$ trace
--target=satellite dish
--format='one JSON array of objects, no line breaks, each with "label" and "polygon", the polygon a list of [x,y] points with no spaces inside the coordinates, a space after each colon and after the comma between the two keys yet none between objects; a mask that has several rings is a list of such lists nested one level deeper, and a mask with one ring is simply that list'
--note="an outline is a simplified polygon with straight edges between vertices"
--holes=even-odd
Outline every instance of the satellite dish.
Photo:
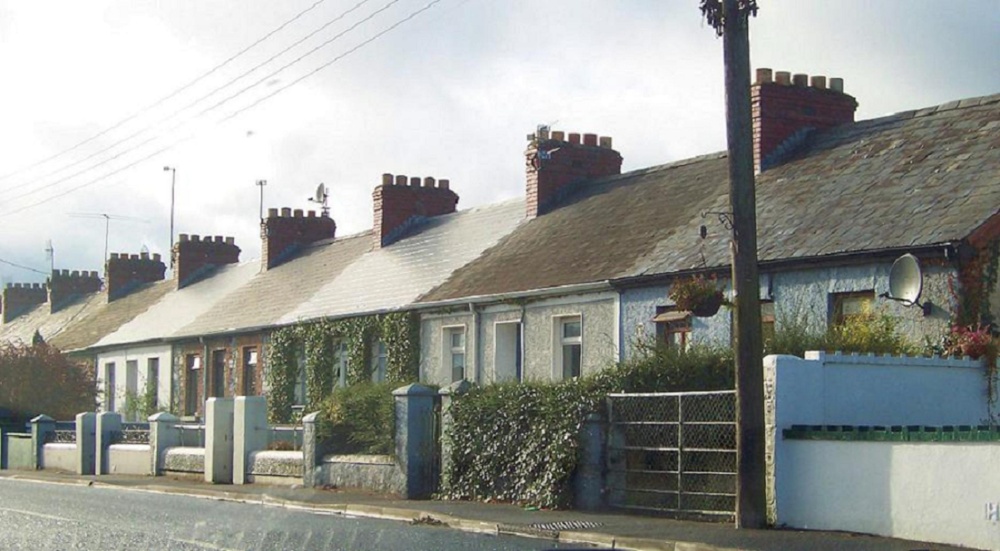
[{"label": "satellite dish", "polygon": [[881,297],[901,302],[907,306],[920,306],[925,316],[930,315],[933,305],[929,302],[920,303],[919,299],[922,292],[922,272],[917,258],[911,254],[905,254],[895,260],[891,268],[889,278],[889,291]]},{"label": "satellite dish", "polygon": [[314,199],[315,202],[322,203],[326,201],[327,195],[327,190],[326,186],[321,182],[317,187],[315,192]]}]

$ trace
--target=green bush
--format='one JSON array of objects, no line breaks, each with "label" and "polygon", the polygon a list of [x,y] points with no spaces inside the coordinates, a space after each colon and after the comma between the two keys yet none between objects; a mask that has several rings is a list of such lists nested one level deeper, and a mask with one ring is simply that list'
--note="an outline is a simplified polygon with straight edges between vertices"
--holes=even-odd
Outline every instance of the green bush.
[{"label": "green bush", "polygon": [[567,507],[572,496],[570,483],[578,461],[580,427],[586,415],[599,410],[606,393],[624,391],[639,392],[731,389],[733,384],[732,351],[695,346],[684,352],[664,347],[642,346],[634,358],[616,365],[594,376],[557,383],[503,383],[475,389],[454,401],[451,411],[452,425],[446,436],[450,444],[450,460],[447,472],[442,473],[442,494],[448,498],[526,503],[544,507]]},{"label": "green bush", "polygon": [[320,404],[320,437],[329,453],[344,454],[365,454],[388,455],[394,454],[394,439],[395,427],[393,390],[399,387],[399,383],[373,383],[369,382],[338,388]]},{"label": "green bush", "polygon": [[867,354],[920,355],[923,348],[898,332],[899,319],[883,311],[870,311],[848,317],[842,325],[834,326],[824,330],[810,326],[802,316],[791,316],[787,319],[779,319],[773,336],[765,341],[764,346],[765,354],[785,354],[803,357],[806,351],[817,350],[822,351]]}]

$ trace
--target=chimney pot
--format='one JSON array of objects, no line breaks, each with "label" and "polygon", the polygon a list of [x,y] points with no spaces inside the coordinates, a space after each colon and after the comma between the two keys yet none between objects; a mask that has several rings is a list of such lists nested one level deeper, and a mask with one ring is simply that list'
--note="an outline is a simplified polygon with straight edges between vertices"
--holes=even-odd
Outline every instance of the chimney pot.
[{"label": "chimney pot", "polygon": [[787,71],[777,71],[775,74],[775,83],[782,85],[791,85],[791,73]]},{"label": "chimney pot", "polygon": [[149,258],[149,253],[147,252],[141,252],[140,255],[140,259],[144,260],[148,260]]},{"label": "chimney pot", "polygon": [[303,209],[295,209],[293,213],[295,218],[301,218],[305,215]]},{"label": "chimney pot", "polygon": [[447,179],[442,179],[438,180],[438,188],[441,189],[446,190],[450,189],[450,181]]},{"label": "chimney pot", "polygon": [[16,289],[20,289],[21,287],[21,283],[14,283],[13,286]]},{"label": "chimney pot", "polygon": [[551,139],[555,141],[565,141],[565,133],[562,131],[553,131],[551,134]]},{"label": "chimney pot", "polygon": [[396,175],[395,180],[395,185],[401,186],[405,186],[406,185],[408,181],[408,177],[404,175]]},{"label": "chimney pot", "polygon": [[612,149],[612,137],[606,136],[602,136],[599,140],[599,146],[608,149]]},{"label": "chimney pot", "polygon": [[292,209],[288,207],[284,207],[280,209],[280,216],[283,217],[291,217],[292,213]]},{"label": "chimney pot", "polygon": [[97,271],[91,271],[90,273],[90,277],[95,279],[99,277]]},{"label": "chimney pot", "polygon": [[129,257],[130,260],[139,260],[140,258],[141,257],[137,254],[130,254]]},{"label": "chimney pot", "polygon": [[199,234],[193,234],[190,236],[190,240],[193,242],[200,242],[201,239]]},{"label": "chimney pot", "polygon": [[270,218],[274,218],[278,216],[278,209],[276,208],[269,208],[268,211],[268,217]]},{"label": "chimney pot", "polygon": [[794,74],[792,78],[793,84],[796,86],[804,87],[808,86],[808,75],[804,74]]},{"label": "chimney pot", "polygon": [[588,133],[583,135],[583,144],[589,146],[598,146],[598,137],[596,134]]},{"label": "chimney pot", "polygon": [[845,92],[844,91],[844,82],[842,78],[832,77],[829,81],[829,85],[831,90],[841,93]]},{"label": "chimney pot", "polygon": [[307,213],[307,217],[310,218],[315,218],[316,216],[316,211],[314,210],[308,210]]},{"label": "chimney pot", "polygon": [[110,253],[109,255],[109,259],[112,260],[116,260],[119,258],[119,254],[117,253]]},{"label": "chimney pot", "polygon": [[234,237],[226,237],[225,239],[225,243],[228,245],[234,245]]},{"label": "chimney pot", "polygon": [[826,89],[827,85],[826,77],[817,75],[810,78],[810,83],[811,87],[818,89]]},{"label": "chimney pot", "polygon": [[766,84],[772,82],[773,73],[771,68],[758,68],[756,71],[756,84]]},{"label": "chimney pot", "polygon": [[429,176],[424,178],[423,183],[423,187],[428,188],[434,188],[435,186],[435,178]]},{"label": "chimney pot", "polygon": [[412,177],[410,177],[409,184],[410,186],[415,187],[420,187],[421,182],[421,178],[416,176]]},{"label": "chimney pot", "polygon": [[154,253],[152,256],[153,261],[156,262],[160,262],[162,258],[160,253]]},{"label": "chimney pot", "polygon": [[181,242],[187,242],[189,239],[189,235],[184,233],[182,233],[178,235],[178,241]]},{"label": "chimney pot", "polygon": [[218,236],[214,236],[213,240],[217,243],[223,243],[224,241],[224,237],[220,235],[216,235]]},{"label": "chimney pot", "polygon": [[383,175],[382,173],[382,185],[386,186],[393,185],[394,179],[394,178],[393,174],[388,173],[384,173]]},{"label": "chimney pot", "polygon": [[536,136],[538,140],[549,140],[549,129],[543,125],[540,125],[536,131]]},{"label": "chimney pot", "polygon": [[570,144],[579,145],[581,141],[581,135],[578,133],[569,133],[568,136],[568,141]]}]

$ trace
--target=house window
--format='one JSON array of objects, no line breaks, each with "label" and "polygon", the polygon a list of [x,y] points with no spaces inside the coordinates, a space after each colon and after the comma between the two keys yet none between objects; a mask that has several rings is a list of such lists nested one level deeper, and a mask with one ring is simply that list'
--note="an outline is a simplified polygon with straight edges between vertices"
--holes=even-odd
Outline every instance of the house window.
[{"label": "house window", "polygon": [[252,396],[256,395],[256,377],[258,361],[258,348],[254,346],[252,347],[244,347],[242,351],[242,394],[245,396]]},{"label": "house window", "polygon": [[347,380],[349,360],[349,354],[346,342],[342,339],[336,339],[333,344],[334,362],[334,387],[347,387]]},{"label": "house window", "polygon": [[444,343],[443,358],[446,369],[450,370],[452,382],[465,379],[466,356],[465,347],[466,337],[464,325],[463,327],[452,327],[444,329]]},{"label": "house window", "polygon": [[126,396],[130,396],[133,400],[137,398],[138,388],[138,360],[126,360]]},{"label": "house window", "polygon": [[557,369],[563,379],[572,379],[581,375],[582,346],[582,320],[580,316],[557,318],[556,328],[557,332],[556,349],[556,363]]},{"label": "house window", "polygon": [[495,325],[494,365],[497,382],[513,380],[518,381],[523,380],[522,365],[522,322],[500,322]]},{"label": "house window", "polygon": [[863,314],[870,312],[873,306],[875,297],[873,289],[868,291],[841,293],[836,293],[831,295],[831,314],[830,319],[832,324],[837,326],[842,325],[851,317]]},{"label": "house window", "polygon": [[185,358],[185,415],[195,415],[198,409],[200,398],[198,390],[200,385],[198,383],[200,375],[199,371],[201,367],[201,357],[196,354],[188,354]]},{"label": "house window", "polygon": [[760,301],[761,319],[761,325],[762,341],[766,347],[773,339],[775,335],[775,313],[774,302],[769,300],[765,301]]},{"label": "house window", "polygon": [[305,363],[305,355],[304,350],[299,349],[296,355],[296,362],[297,366],[296,377],[293,392],[293,405],[304,405],[307,397]]},{"label": "house window", "polygon": [[146,369],[146,391],[152,399],[151,407],[155,410],[159,410],[159,358],[148,358]]},{"label": "house window", "polygon": [[372,382],[381,382],[386,380],[387,360],[387,352],[385,344],[379,339],[375,344],[373,348]]},{"label": "house window", "polygon": [[673,347],[677,347],[681,350],[686,350],[690,342],[690,337],[692,329],[691,316],[690,312],[678,310],[673,306],[657,306],[656,311],[656,316],[651,320],[655,323],[657,344]]},{"label": "house window", "polygon": [[105,411],[110,412],[115,411],[115,362],[106,362],[104,368],[104,384],[105,406]]}]

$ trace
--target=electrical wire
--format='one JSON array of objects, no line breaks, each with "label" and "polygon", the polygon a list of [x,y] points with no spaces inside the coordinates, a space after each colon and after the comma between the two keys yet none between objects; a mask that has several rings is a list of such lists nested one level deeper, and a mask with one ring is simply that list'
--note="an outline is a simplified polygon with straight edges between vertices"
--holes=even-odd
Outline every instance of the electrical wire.
[{"label": "electrical wire", "polygon": [[[227,121],[313,75],[355,52],[439,3],[441,0],[432,1],[376,34],[296,80],[247,106],[217,121],[216,125]],[[194,138],[196,134],[192,133],[184,137],[168,144],[120,168],[73,187],[58,195],[52,196],[15,209],[0,213],[0,217],[10,216],[41,205],[88,187],[135,166],[140,163],[167,151],[180,144]],[[112,160],[158,138],[154,137],[144,142],[135,148],[118,154]],[[106,163],[102,162],[92,168]],[[218,104],[209,109],[214,109]]]},{"label": "electrical wire", "polygon": [[42,271],[26,266],[19,264],[0,258],[0,263],[6,264],[16,268],[22,269],[44,275],[50,275],[46,272]]},{"label": "electrical wire", "polygon": [[116,129],[133,120],[142,114],[163,104],[202,80],[210,76],[236,59],[265,41],[327,0],[317,0],[311,5],[252,43],[186,84],[183,85],[167,95],[118,121],[111,126],[70,147],[22,168],[0,176],[0,181],[4,180],[27,171],[75,150],[84,145]]},{"label": "electrical wire", "polygon": [[[371,0],[361,0],[356,5],[342,13],[313,32],[267,60],[258,64],[225,84],[152,124],[148,125],[86,157],[36,179],[11,187],[8,191],[31,185],[87,161],[145,133],[155,127],[173,118],[260,68],[349,14]],[[283,66],[241,90],[191,117],[162,130],[161,134],[169,133],[190,121],[207,113],[263,83],[322,48],[332,43],[389,8],[401,0],[390,0],[387,4],[345,30]],[[30,196],[94,169],[120,157],[160,137],[155,136],[113,156],[106,160],[40,187],[6,198],[11,201]]]}]

